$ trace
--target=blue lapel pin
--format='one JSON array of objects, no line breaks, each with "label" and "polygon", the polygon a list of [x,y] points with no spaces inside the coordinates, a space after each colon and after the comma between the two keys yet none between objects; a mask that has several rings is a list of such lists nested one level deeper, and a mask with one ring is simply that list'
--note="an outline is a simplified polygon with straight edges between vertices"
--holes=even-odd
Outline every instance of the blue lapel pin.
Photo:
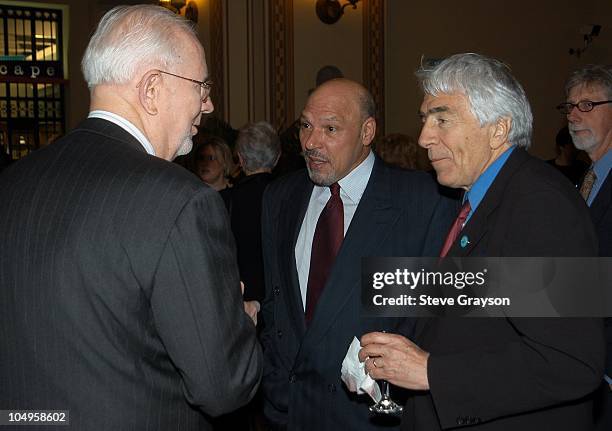
[{"label": "blue lapel pin", "polygon": [[460,240],[460,244],[461,248],[465,248],[470,242],[467,236],[465,235],[463,236],[462,236]]}]

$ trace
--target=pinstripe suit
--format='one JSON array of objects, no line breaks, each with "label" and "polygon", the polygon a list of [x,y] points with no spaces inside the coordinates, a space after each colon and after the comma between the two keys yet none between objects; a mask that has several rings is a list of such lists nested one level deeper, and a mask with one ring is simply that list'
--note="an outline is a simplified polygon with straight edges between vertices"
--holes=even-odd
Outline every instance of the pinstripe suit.
[{"label": "pinstripe suit", "polygon": [[[262,235],[266,284],[266,298],[263,305],[264,330],[262,334],[265,362],[262,383],[266,416],[274,423],[287,426],[289,430],[356,430],[389,429],[379,418],[372,418],[368,411],[369,397],[350,394],[340,379],[341,364],[352,338],[374,330],[402,331],[410,336],[413,321],[403,322],[393,319],[360,318],[361,298],[361,256],[405,256],[436,255],[442,245],[443,238],[456,210],[455,202],[439,196],[434,182],[427,174],[393,169],[376,159],[370,179],[349,227],[310,325],[306,328],[295,259],[295,246],[313,187],[305,170],[284,177],[269,185],[264,195],[262,219]],[[399,330],[397,324],[405,325]]]},{"label": "pinstripe suit", "polygon": [[221,198],[181,167],[148,155],[131,135],[108,121],[90,118],[65,137],[10,167],[0,178],[0,245],[2,252],[0,274],[0,409],[69,409],[72,430],[200,430],[209,428],[206,416],[228,412],[246,403],[257,389],[261,371],[261,353],[255,337],[255,328],[242,309],[233,242]]}]

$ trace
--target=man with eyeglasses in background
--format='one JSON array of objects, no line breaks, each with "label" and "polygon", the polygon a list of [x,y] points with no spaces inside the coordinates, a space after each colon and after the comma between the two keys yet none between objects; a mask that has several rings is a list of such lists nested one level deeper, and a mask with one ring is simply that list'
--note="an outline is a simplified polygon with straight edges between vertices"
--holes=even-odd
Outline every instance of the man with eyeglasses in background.
[{"label": "man with eyeglasses in background", "polygon": [[211,430],[209,418],[244,406],[256,392],[261,374],[262,355],[254,326],[242,303],[234,242],[221,197],[190,173],[169,160],[191,151],[191,140],[202,115],[213,111],[204,52],[190,22],[159,6],[137,5],[113,8],[102,19],[85,52],[82,68],[92,96],[90,117],[63,138],[14,164],[0,176],[0,248],[3,252],[0,267],[0,409],[36,411],[65,410],[72,429],[88,431],[129,429],[138,430]]},{"label": "man with eyeglasses in background", "polygon": [[[592,164],[585,176],[580,187],[580,192],[590,208],[590,213],[598,235],[600,256],[612,256],[612,177],[610,173],[612,168],[612,65],[588,65],[572,73],[565,86],[566,102],[558,106],[559,111],[567,116],[569,131],[576,148],[583,150],[588,154]],[[595,412],[598,430],[612,430],[612,318],[607,318],[606,323],[607,353],[605,381],[601,389],[602,396]]]}]

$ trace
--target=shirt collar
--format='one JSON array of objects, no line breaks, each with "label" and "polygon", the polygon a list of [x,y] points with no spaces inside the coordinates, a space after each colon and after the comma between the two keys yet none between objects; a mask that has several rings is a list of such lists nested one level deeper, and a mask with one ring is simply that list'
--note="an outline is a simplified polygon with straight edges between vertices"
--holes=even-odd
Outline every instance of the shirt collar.
[{"label": "shirt collar", "polygon": [[[368,156],[355,168],[344,177],[338,181],[341,189],[341,194],[343,198],[348,198],[353,204],[358,204],[364,192],[372,172],[375,159],[374,153],[370,150]],[[318,196],[329,190],[329,186],[321,186],[315,185],[315,190]]]},{"label": "shirt collar", "polygon": [[156,156],[155,151],[151,143],[141,131],[132,123],[126,119],[112,112],[101,110],[94,110],[89,113],[88,118],[97,118],[109,121],[119,126],[132,135],[141,144],[148,154]]},{"label": "shirt collar", "polygon": [[338,181],[339,185],[346,195],[353,203],[358,204],[364,192],[370,177],[374,165],[375,157],[372,151],[370,151],[367,157],[359,165],[343,178]]},{"label": "shirt collar", "polygon": [[598,180],[602,180],[606,178],[609,172],[612,168],[612,149],[608,149],[606,153],[597,161],[593,163],[593,170]]},{"label": "shirt collar", "polygon": [[467,198],[469,201],[472,212],[476,209],[503,166],[515,147],[513,146],[498,157],[478,178],[464,197],[464,203]]}]

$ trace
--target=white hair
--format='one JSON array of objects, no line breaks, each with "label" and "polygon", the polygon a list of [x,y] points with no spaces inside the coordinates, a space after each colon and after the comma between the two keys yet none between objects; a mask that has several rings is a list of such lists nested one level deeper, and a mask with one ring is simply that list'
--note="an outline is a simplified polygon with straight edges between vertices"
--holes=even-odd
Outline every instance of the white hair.
[{"label": "white hair", "polygon": [[191,22],[160,6],[148,5],[135,5],[133,6],[118,6],[106,13],[101,20],[87,47],[81,64],[84,77],[90,89],[98,84],[123,84],[133,79],[138,70],[146,66],[166,68],[170,65],[181,62],[180,51],[177,47],[175,35],[183,31],[196,37],[194,28]]},{"label": "white hair", "polygon": [[511,144],[520,147],[529,148],[531,141],[533,118],[531,108],[524,90],[517,80],[511,74],[508,66],[495,59],[472,53],[453,55],[430,67],[424,67],[416,73],[424,93],[435,97],[440,93],[448,94],[455,93],[465,94],[469,102],[471,112],[479,122],[481,127],[487,124],[491,124],[504,117],[509,117],[512,121],[511,129],[508,138]]},{"label": "white hair", "polygon": [[280,140],[277,133],[271,125],[264,121],[255,123],[250,123],[242,127],[239,132],[236,143],[237,152],[241,155],[245,171],[252,172],[262,169],[274,169],[281,152]]}]

